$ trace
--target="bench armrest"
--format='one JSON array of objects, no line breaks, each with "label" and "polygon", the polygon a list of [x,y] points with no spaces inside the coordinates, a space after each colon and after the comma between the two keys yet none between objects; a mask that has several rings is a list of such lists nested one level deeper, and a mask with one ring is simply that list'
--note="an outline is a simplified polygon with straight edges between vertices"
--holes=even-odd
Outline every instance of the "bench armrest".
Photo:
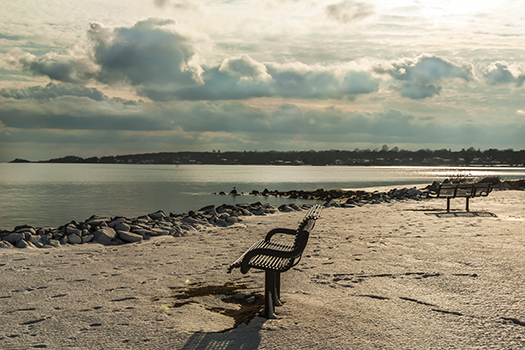
[{"label": "bench armrest", "polygon": [[290,229],[284,228],[275,228],[268,232],[265,238],[266,241],[271,240],[272,236],[273,236],[276,234],[282,234],[295,235],[297,234],[297,230]]}]

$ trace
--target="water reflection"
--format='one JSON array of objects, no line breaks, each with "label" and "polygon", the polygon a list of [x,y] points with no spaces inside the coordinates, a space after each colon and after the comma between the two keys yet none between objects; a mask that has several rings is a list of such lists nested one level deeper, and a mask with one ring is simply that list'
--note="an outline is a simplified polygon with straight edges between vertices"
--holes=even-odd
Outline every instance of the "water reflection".
[{"label": "water reflection", "polygon": [[[167,213],[182,213],[210,205],[262,202],[278,205],[300,201],[292,199],[246,195],[253,190],[262,191],[266,188],[271,191],[307,190],[344,188],[351,189],[376,186],[389,186],[396,187],[419,183],[428,183],[448,177],[465,176],[500,176],[505,179],[525,178],[525,168],[391,167],[303,166],[182,165],[126,165],[104,164],[0,164],[0,226],[11,230],[15,225],[28,224],[34,226],[60,226],[73,220],[82,221],[93,215],[134,217],[161,210]],[[236,197],[214,195],[221,191],[228,193],[234,186],[245,195]]]}]

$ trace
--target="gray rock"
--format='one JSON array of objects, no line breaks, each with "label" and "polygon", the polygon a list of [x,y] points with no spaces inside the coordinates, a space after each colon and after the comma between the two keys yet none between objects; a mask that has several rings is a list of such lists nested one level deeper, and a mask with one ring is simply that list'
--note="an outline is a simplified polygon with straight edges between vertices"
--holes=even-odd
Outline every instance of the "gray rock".
[{"label": "gray rock", "polygon": [[90,234],[83,236],[82,239],[82,243],[87,243],[92,241],[94,236]]},{"label": "gray rock", "polygon": [[32,244],[37,244],[35,243],[40,242],[41,236],[33,235],[32,234],[29,238],[29,242],[34,243]]},{"label": "gray rock", "polygon": [[21,232],[21,233],[14,232],[16,233],[12,233],[4,237],[3,240],[4,240],[14,245],[15,245],[21,240],[25,238],[25,233]]},{"label": "gray rock", "polygon": [[80,244],[82,243],[82,239],[81,236],[73,233],[67,236],[68,242],[71,244]]},{"label": "gray rock", "polygon": [[151,231],[154,231],[157,235],[161,236],[165,235],[169,235],[171,231],[159,228],[152,228]]},{"label": "gray rock", "polygon": [[4,241],[0,241],[0,248],[12,248],[13,246],[8,242]]},{"label": "gray rock", "polygon": [[152,213],[148,215],[152,220],[161,220],[165,218],[166,217],[165,213],[159,210],[158,212]]},{"label": "gray rock", "polygon": [[415,188],[411,188],[413,189],[409,189],[406,193],[405,196],[409,197],[420,196],[423,194],[423,193]]},{"label": "gray rock", "polygon": [[31,243],[26,241],[22,239],[20,239],[15,246],[18,248],[24,248],[35,247]]},{"label": "gray rock", "polygon": [[60,247],[60,241],[59,241],[55,239],[50,239],[48,243],[48,245],[50,245],[56,248]]},{"label": "gray rock", "polygon": [[131,227],[127,224],[123,222],[118,222],[120,223],[115,224],[113,228],[114,228],[114,230],[118,232],[119,231],[130,231],[131,229]]},{"label": "gray rock", "polygon": [[65,233],[68,235],[73,234],[77,234],[75,235],[81,236],[82,232],[82,231],[73,226],[69,225],[66,228]]},{"label": "gray rock", "polygon": [[219,226],[223,227],[228,226],[228,224],[226,220],[221,219],[217,219],[215,222],[217,226]]},{"label": "gray rock", "polygon": [[23,228],[22,228],[16,231],[18,233],[30,233],[28,234],[34,235],[36,234],[36,230],[34,228],[30,227],[25,227]]},{"label": "gray rock", "polygon": [[117,231],[118,237],[123,240],[123,241],[132,243],[141,241],[145,238],[144,237],[138,234],[133,233],[128,231]]},{"label": "gray rock", "polygon": [[235,217],[231,216],[227,218],[226,221],[229,224],[235,224],[235,223],[239,222],[239,219]]},{"label": "gray rock", "polygon": [[45,245],[48,244],[49,240],[52,239],[52,234],[50,233],[48,233],[40,236],[40,240],[39,240],[41,243]]},{"label": "gray rock", "polygon": [[118,218],[108,223],[109,228],[110,227],[116,229],[115,226],[119,224],[123,223],[127,220],[124,218]]},{"label": "gray rock", "polygon": [[133,231],[132,232],[140,235],[145,239],[149,239],[150,237],[151,236],[156,234],[152,234],[152,231],[140,228],[141,229],[133,229]]},{"label": "gray rock", "polygon": [[102,227],[98,230],[94,232],[93,233],[94,240],[99,243],[106,245],[111,244],[112,241],[116,238],[116,234],[115,230],[111,228],[106,226],[107,227]]},{"label": "gray rock", "polygon": [[285,212],[290,212],[294,210],[286,204],[281,205],[278,209],[280,210],[278,211]]}]

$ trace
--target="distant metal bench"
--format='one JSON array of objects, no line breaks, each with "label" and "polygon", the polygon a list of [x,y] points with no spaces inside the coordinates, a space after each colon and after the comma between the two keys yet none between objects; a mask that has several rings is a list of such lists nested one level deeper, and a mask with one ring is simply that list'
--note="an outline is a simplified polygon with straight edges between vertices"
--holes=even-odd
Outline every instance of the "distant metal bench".
[{"label": "distant metal bench", "polygon": [[474,197],[487,196],[492,190],[492,183],[443,183],[436,189],[431,189],[428,196],[435,198],[447,198],[447,212],[451,211],[450,210],[450,199],[453,198],[462,197],[466,198],[466,211],[469,212],[469,199]]},{"label": "distant metal bench", "polygon": [[[260,269],[265,271],[265,308],[262,316],[269,318],[274,318],[273,314],[274,306],[278,306],[282,305],[280,301],[280,274],[290,269],[299,263],[300,260],[308,241],[309,235],[313,229],[322,209],[322,205],[314,205],[306,214],[296,230],[284,228],[275,228],[268,232],[265,238],[256,242],[236,260],[228,267],[228,274],[235,268],[240,268],[241,273],[246,274],[250,268]],[[290,243],[276,240],[271,238],[277,234],[282,234],[294,236],[293,242]]]}]

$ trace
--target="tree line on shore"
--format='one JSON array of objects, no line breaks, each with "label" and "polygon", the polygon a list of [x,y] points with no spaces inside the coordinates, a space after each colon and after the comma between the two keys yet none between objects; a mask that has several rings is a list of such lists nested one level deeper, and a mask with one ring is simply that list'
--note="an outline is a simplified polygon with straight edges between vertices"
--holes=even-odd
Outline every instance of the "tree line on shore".
[{"label": "tree line on shore", "polygon": [[[512,149],[501,150],[495,149],[482,150],[472,148],[455,151],[444,149],[437,150],[423,149],[415,151],[403,150],[396,147],[389,149],[388,145],[383,145],[381,149],[329,150],[317,151],[313,150],[307,151],[233,151],[223,152],[214,150],[210,152],[170,152],[150,153],[82,158],[77,156],[69,156],[42,161],[37,163],[90,163],[153,164],[226,164],[259,165],[376,165],[452,165],[456,166],[467,165],[490,165],[525,166],[525,150],[516,151]],[[26,160],[17,158],[11,163],[18,163],[31,162]]]}]

